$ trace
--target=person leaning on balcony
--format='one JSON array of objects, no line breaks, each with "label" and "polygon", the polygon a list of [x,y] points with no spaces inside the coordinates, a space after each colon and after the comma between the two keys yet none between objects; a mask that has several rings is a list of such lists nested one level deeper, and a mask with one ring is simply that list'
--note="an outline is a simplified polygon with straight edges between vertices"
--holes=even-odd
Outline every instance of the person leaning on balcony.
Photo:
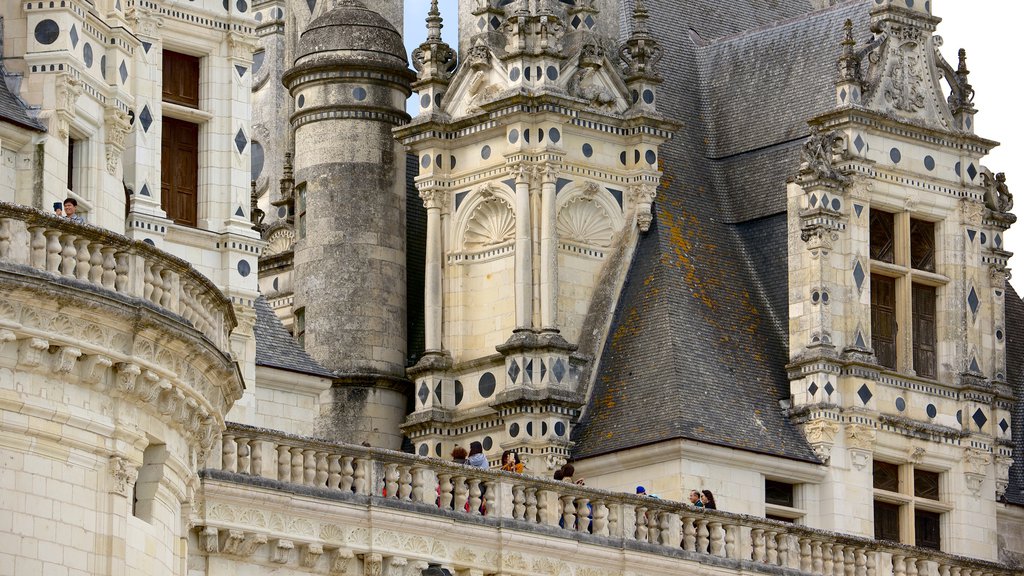
[{"label": "person leaning on balcony", "polygon": [[524,469],[524,465],[520,460],[518,453],[512,450],[506,450],[502,455],[502,463],[501,470],[518,473],[522,473]]},{"label": "person leaning on balcony", "polygon": [[466,464],[468,456],[466,449],[460,446],[456,445],[452,451],[451,456],[455,464]]},{"label": "person leaning on balcony", "polygon": [[690,490],[689,499],[689,503],[694,506],[703,509],[704,505],[701,499],[701,493],[697,490]]},{"label": "person leaning on balcony", "polygon": [[77,213],[78,202],[74,198],[69,197],[64,200],[63,205],[63,209],[61,209],[60,204],[56,203],[54,205],[55,214],[66,218],[77,224],[86,224],[85,220],[83,216]]},{"label": "person leaning on balcony", "polygon": [[706,489],[702,491],[701,502],[703,503],[703,507],[707,509],[717,509],[715,499],[711,491]]},{"label": "person leaning on balcony", "polygon": [[471,466],[486,469],[490,467],[486,457],[483,453],[483,449],[481,443],[478,441],[472,441],[470,447],[469,457],[467,463]]}]

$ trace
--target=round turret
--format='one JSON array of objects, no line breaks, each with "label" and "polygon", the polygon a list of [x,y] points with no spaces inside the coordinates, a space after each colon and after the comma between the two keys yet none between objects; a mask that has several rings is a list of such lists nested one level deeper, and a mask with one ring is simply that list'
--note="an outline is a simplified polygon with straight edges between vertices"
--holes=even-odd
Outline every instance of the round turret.
[{"label": "round turret", "polygon": [[296,52],[295,66],[326,64],[348,64],[405,71],[408,67],[404,44],[400,33],[382,16],[366,7],[357,0],[342,0],[339,5],[313,21],[301,35]]}]

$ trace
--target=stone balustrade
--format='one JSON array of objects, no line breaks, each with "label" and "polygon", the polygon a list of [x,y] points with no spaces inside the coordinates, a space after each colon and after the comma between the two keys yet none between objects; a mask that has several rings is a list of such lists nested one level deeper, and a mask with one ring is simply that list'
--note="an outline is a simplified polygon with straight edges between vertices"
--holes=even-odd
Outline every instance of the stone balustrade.
[{"label": "stone balustrade", "polygon": [[54,276],[73,280],[138,299],[183,318],[221,350],[228,350],[230,333],[237,324],[231,303],[210,280],[195,270],[188,262],[164,252],[144,242],[136,241],[97,227],[76,224],[66,219],[23,206],[0,202],[0,263],[25,266]]},{"label": "stone balustrade", "polygon": [[[709,562],[732,561],[744,569],[775,573],[781,568],[822,576],[1010,576],[1014,572],[1007,566],[914,547],[835,533],[752,516],[696,508],[687,504],[623,493],[617,493],[518,474],[473,468],[445,461],[379,449],[326,442],[230,423],[223,436],[219,470],[312,488],[332,498],[345,494],[365,497],[372,509],[375,502],[386,508],[388,501],[402,501],[420,514],[465,516],[470,523],[493,517],[503,529],[515,528],[609,545],[639,548],[653,552],[684,551],[689,558],[716,557]],[[240,478],[214,472],[220,479]]]}]

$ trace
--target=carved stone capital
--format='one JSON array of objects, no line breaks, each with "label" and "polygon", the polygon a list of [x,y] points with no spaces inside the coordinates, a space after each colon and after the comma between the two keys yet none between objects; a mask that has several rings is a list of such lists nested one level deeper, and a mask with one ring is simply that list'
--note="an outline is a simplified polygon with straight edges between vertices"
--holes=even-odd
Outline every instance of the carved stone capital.
[{"label": "carved stone capital", "polygon": [[419,191],[420,198],[421,198],[426,209],[436,209],[443,210],[447,207],[449,198],[449,192],[445,190],[435,188]]},{"label": "carved stone capital", "polygon": [[987,471],[987,467],[992,463],[991,456],[988,452],[973,448],[965,448],[963,458],[965,473],[969,473],[978,474],[984,476]]},{"label": "carved stone capital", "polygon": [[851,448],[869,451],[873,450],[876,439],[876,432],[873,427],[861,424],[848,424],[846,427],[846,433],[847,445]]},{"label": "carved stone capital", "polygon": [[242,60],[251,60],[251,55],[258,47],[256,36],[251,34],[244,33],[237,31],[233,31],[228,34],[229,57],[233,59]]},{"label": "carved stone capital", "polygon": [[374,553],[363,555],[363,576],[383,576],[383,559],[381,554]]},{"label": "carved stone capital", "polygon": [[214,554],[219,553],[219,533],[217,527],[205,526],[199,531],[199,544],[202,550],[207,553]]},{"label": "carved stone capital", "polygon": [[329,574],[336,576],[342,575],[348,573],[348,569],[354,558],[354,554],[349,548],[339,548],[330,553],[328,565]]},{"label": "carved stone capital", "polygon": [[57,122],[57,130],[61,139],[68,139],[70,132],[70,124],[76,116],[76,103],[83,90],[82,82],[65,72],[58,74],[55,81],[56,95],[55,118]]},{"label": "carved stone capital", "polygon": [[108,106],[105,113],[106,151],[107,170],[111,175],[115,174],[125,148],[125,139],[131,128],[127,113],[114,106]]},{"label": "carved stone capital", "polygon": [[141,373],[141,369],[138,365],[131,363],[126,363],[122,362],[117,364],[115,368],[117,369],[116,387],[117,391],[123,394],[130,394],[134,392],[136,379]]},{"label": "carved stone capital", "polygon": [[138,474],[137,469],[125,458],[118,456],[111,456],[109,460],[109,470],[112,482],[111,487],[111,491],[126,497],[130,496]]},{"label": "carved stone capital", "polygon": [[657,186],[651,183],[643,183],[630,187],[630,193],[635,203],[636,221],[637,225],[642,232],[647,232],[653,220],[652,206],[657,194]]},{"label": "carved stone capital", "polygon": [[112,365],[112,360],[108,357],[96,354],[88,354],[83,358],[82,363],[81,378],[85,383],[95,387],[101,391],[105,390],[107,385],[106,375],[108,370]]},{"label": "carved stone capital", "polygon": [[128,10],[127,18],[135,24],[134,31],[136,35],[155,39],[160,37],[159,29],[163,27],[165,21],[157,13],[150,9],[142,7],[136,7]]}]

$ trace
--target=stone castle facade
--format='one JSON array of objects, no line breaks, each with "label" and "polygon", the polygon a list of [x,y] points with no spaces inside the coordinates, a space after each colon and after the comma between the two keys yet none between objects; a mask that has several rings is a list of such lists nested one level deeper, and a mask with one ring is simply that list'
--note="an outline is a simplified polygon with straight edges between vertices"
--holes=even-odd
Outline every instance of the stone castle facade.
[{"label": "stone castle facade", "polygon": [[[939,54],[941,6],[907,0],[723,2],[650,0],[465,0],[451,16],[423,2],[427,40],[407,54],[398,0],[56,0],[6,5],[3,10],[0,157],[0,574],[393,574],[636,574],[777,572],[856,576],[996,576],[1020,573],[1024,548],[1024,305],[1011,283],[1003,234],[1016,221],[1006,175],[982,163],[996,143],[973,131],[977,109],[964,50],[954,64]],[[453,447],[479,441],[494,468],[506,449],[523,457],[526,475],[446,463]],[[713,490],[725,513],[681,504],[695,487]],[[75,199],[85,226],[54,215],[53,203]],[[568,460],[586,486],[548,480]],[[439,32],[457,21],[459,46],[446,45]],[[638,484],[661,499],[634,496]]]}]

